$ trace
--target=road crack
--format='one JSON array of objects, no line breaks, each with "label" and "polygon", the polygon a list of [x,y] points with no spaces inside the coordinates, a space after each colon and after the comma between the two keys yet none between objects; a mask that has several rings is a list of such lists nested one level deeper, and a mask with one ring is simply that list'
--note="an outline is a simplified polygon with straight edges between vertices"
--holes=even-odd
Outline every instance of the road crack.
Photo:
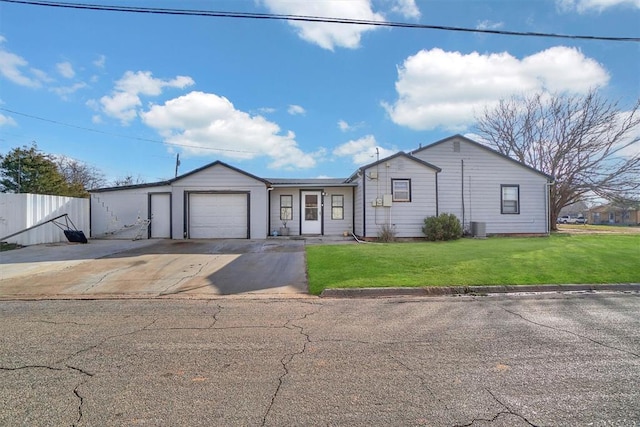
[{"label": "road crack", "polygon": [[458,424],[453,427],[469,427],[473,425],[477,422],[488,422],[490,423],[496,421],[500,416],[507,415],[518,417],[528,425],[534,427],[539,427],[530,421],[522,415],[514,411],[507,405],[496,397],[494,393],[491,392],[491,390],[485,388],[485,391],[492,397],[495,402],[504,409],[495,414],[492,418],[475,418],[470,422],[466,424]]},{"label": "road crack", "polygon": [[95,376],[93,374],[81,368],[80,368],[66,364],[64,367],[65,368],[45,365],[25,365],[17,367],[0,367],[0,370],[7,371],[15,371],[29,369],[45,369],[55,371],[71,371],[83,375],[85,378],[76,385],[73,391],[74,394],[79,401],[77,410],[78,412],[78,416],[72,426],[76,426],[81,422],[83,415],[84,398],[78,389],[87,382],[89,378]]},{"label": "road crack", "polygon": [[581,334],[564,329],[548,325],[531,320],[520,314],[516,312],[510,310],[501,306],[497,306],[503,310],[522,319],[523,320],[534,325],[549,329],[560,332],[563,332],[574,336],[591,342],[595,344],[609,349],[618,351],[636,357],[640,358],[640,354],[613,346],[607,344],[597,340]]},{"label": "road crack", "polygon": [[169,289],[179,287],[182,283],[196,277],[203,271],[205,267],[209,265],[209,262],[205,262],[200,265],[197,271],[187,276],[185,276],[179,279],[174,283],[171,284],[158,294],[160,296],[172,295],[175,294],[205,287],[210,285],[199,286],[195,288],[192,288],[184,290],[177,290],[169,293]]},{"label": "road crack", "polygon": [[285,377],[290,373],[288,365],[296,356],[300,356],[306,352],[308,344],[311,343],[310,335],[304,330],[304,327],[294,324],[293,321],[301,321],[307,318],[307,317],[318,313],[319,309],[313,312],[304,314],[302,317],[294,319],[289,319],[281,328],[283,327],[290,330],[297,330],[300,336],[304,337],[302,348],[298,351],[286,354],[281,358],[280,362],[283,368],[283,372],[278,379],[278,383],[263,417],[262,426],[266,426],[267,419],[282,387]]},{"label": "road crack", "polygon": [[421,384],[432,397],[438,402],[443,405],[448,412],[450,409],[447,404],[438,397],[430,387],[427,381],[424,377],[411,367],[392,355],[388,356],[405,369],[415,376],[421,380]]}]

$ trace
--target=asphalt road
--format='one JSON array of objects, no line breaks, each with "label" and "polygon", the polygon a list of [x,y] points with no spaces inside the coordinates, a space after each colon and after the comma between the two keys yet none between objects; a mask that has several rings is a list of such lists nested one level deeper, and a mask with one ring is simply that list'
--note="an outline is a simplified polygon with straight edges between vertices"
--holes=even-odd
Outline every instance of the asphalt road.
[{"label": "asphalt road", "polygon": [[295,425],[562,426],[640,426],[640,293],[602,293],[468,297],[353,299],[258,299],[224,298],[205,300],[163,299],[148,300],[0,301],[0,424],[4,426],[130,426]]}]

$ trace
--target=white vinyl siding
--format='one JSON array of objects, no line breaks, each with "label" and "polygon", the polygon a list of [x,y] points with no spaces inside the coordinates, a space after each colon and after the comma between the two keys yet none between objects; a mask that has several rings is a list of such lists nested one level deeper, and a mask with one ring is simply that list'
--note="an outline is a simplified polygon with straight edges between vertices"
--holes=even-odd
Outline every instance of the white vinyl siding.
[{"label": "white vinyl siding", "polygon": [[[343,235],[344,232],[351,232],[353,229],[353,187],[326,187],[324,191],[326,195],[324,198],[324,203],[325,207],[324,212],[324,235],[332,235],[336,236]],[[342,219],[332,219],[331,200],[332,196],[342,196],[343,200],[343,215]]]},{"label": "white vinyl siding", "polygon": [[[292,220],[286,222],[291,236],[300,235],[301,210],[300,209],[300,195],[301,191],[322,191],[325,195],[321,197],[323,205],[322,216],[324,235],[343,235],[344,231],[351,232],[353,229],[352,225],[353,215],[353,199],[352,201],[353,188],[349,186],[347,187],[325,187],[321,189],[309,189],[298,187],[288,187],[274,188],[270,193],[271,202],[270,223],[271,232],[276,231],[282,226],[282,221],[280,218],[280,204],[281,196],[286,195],[292,195]],[[344,205],[343,210],[343,219],[332,219],[332,196],[342,196]]]},{"label": "white vinyl siding", "polygon": [[[546,233],[548,225],[546,214],[547,180],[545,176],[463,139],[452,138],[432,146],[427,146],[413,155],[442,169],[438,176],[438,200],[440,213],[451,213],[457,216],[467,231],[470,231],[470,223],[474,221],[486,223],[486,232],[490,234],[531,233]],[[519,215],[502,215],[501,188],[502,184],[519,185]],[[455,150],[456,141],[459,145],[459,151]]]},{"label": "white vinyl siding", "polygon": [[[171,191],[169,186],[146,186],[135,188],[91,193],[91,237],[122,239],[134,239],[140,230],[135,225],[141,220],[148,219],[149,211],[149,193],[167,193]],[[149,236],[145,231],[141,237],[145,239]]]},{"label": "white vinyl siding", "polygon": [[[382,227],[387,224],[395,228],[397,237],[421,237],[424,219],[428,216],[436,215],[436,170],[407,157],[399,156],[365,170],[364,174],[366,182],[364,206],[365,212],[365,237],[375,238]],[[375,208],[372,204],[376,199],[392,195],[392,186],[396,179],[406,181],[409,176],[411,180],[410,192],[410,202],[398,202],[394,201],[390,207],[379,206]],[[377,178],[371,179],[372,176]]]}]

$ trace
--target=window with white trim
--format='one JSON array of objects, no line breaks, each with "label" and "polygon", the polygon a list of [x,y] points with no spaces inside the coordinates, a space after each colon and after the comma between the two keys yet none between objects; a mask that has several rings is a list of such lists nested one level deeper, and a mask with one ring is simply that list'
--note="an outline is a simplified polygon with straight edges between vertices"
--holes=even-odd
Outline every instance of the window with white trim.
[{"label": "window with white trim", "polygon": [[292,220],[293,216],[292,210],[293,208],[293,195],[280,195],[280,220],[284,221],[288,221]]},{"label": "window with white trim", "polygon": [[331,195],[331,220],[344,220],[344,195]]},{"label": "window with white trim", "polygon": [[411,179],[391,179],[392,187],[392,196],[394,202],[411,202]]},{"label": "window with white trim", "polygon": [[520,214],[519,191],[519,185],[501,185],[501,214]]}]

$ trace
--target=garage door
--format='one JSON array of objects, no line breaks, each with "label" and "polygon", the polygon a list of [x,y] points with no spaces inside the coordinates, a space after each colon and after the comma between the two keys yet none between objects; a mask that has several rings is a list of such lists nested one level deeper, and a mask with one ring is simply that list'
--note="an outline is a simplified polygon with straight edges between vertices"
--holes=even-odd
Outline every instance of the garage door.
[{"label": "garage door", "polygon": [[248,225],[248,193],[208,193],[204,194],[191,193],[189,197],[189,238],[249,238]]}]

